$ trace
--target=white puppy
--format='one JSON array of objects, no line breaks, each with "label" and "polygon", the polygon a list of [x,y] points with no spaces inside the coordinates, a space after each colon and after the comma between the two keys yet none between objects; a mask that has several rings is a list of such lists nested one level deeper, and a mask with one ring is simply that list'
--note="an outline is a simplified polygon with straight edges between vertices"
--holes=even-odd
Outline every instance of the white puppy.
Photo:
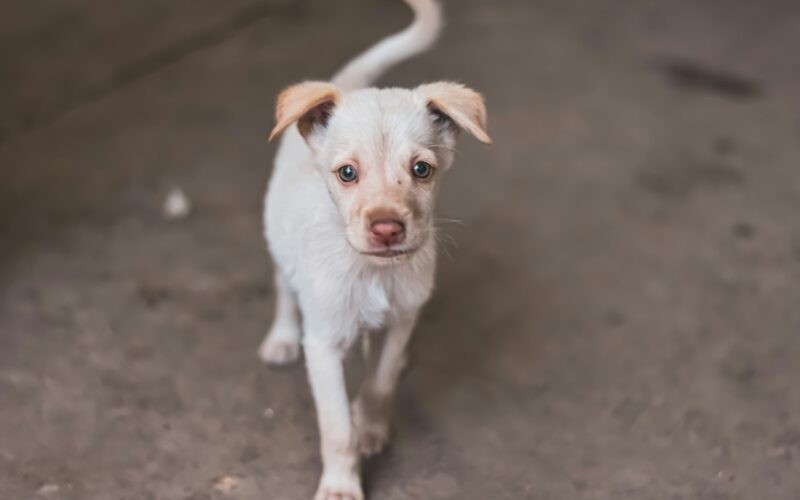
[{"label": "white puppy", "polygon": [[[276,265],[277,309],[272,329],[258,351],[263,360],[277,365],[292,362],[298,357],[302,334],[297,309],[303,314],[302,341],[320,428],[323,472],[316,500],[362,500],[358,456],[379,451],[389,438],[389,405],[404,361],[406,348],[419,310],[432,291],[435,262],[435,244],[433,220],[434,194],[452,162],[457,131],[461,128],[488,144],[484,102],[479,94],[457,83],[439,82],[412,88],[364,88],[391,66],[431,46],[440,29],[440,13],[436,0],[405,0],[414,9],[415,21],[406,30],[387,38],[350,62],[330,83],[313,81],[296,84],[278,95],[275,127],[270,138],[284,132],[266,198],[265,225],[269,248]],[[359,333],[385,329],[386,337],[376,365],[366,377],[350,412],[342,360]]]}]

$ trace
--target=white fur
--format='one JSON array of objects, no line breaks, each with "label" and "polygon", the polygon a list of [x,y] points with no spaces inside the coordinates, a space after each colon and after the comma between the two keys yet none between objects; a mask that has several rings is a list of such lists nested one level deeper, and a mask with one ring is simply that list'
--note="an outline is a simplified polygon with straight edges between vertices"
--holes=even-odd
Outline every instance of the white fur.
[{"label": "white fur", "polygon": [[[427,48],[435,39],[440,27],[439,10],[435,0],[405,0],[416,12],[415,22],[403,32],[386,39],[352,61],[328,84],[311,84],[299,103],[290,90],[284,107],[279,101],[278,122],[294,121],[307,112],[302,99],[310,99],[309,110],[320,104],[313,96],[320,95],[335,107],[324,123],[315,122],[302,134],[294,124],[285,129],[266,197],[265,224],[269,248],[276,265],[277,308],[271,331],[258,350],[263,360],[280,365],[297,359],[301,340],[298,308],[302,315],[302,339],[312,391],[316,403],[322,443],[323,472],[316,500],[362,500],[359,472],[359,455],[377,452],[388,440],[388,409],[405,357],[405,352],[419,309],[431,295],[436,255],[433,222],[433,201],[440,179],[451,164],[457,126],[483,133],[483,107],[473,110],[460,99],[452,99],[454,123],[438,121],[430,108],[432,101],[447,106],[447,94],[436,94],[440,89],[451,90],[456,98],[475,98],[477,94],[455,84],[424,86],[417,89],[362,89],[388,67]],[[386,339],[375,370],[368,375],[351,410],[344,381],[342,358],[361,332],[386,329]],[[370,218],[381,211],[403,221],[407,238],[396,248],[409,254],[385,257],[364,254],[370,251]],[[411,176],[409,167],[421,159],[435,166],[433,178],[424,181]],[[347,184],[338,180],[336,168],[349,163],[359,168],[359,182]],[[288,120],[281,113],[294,113]],[[287,124],[277,126],[274,135]]]}]

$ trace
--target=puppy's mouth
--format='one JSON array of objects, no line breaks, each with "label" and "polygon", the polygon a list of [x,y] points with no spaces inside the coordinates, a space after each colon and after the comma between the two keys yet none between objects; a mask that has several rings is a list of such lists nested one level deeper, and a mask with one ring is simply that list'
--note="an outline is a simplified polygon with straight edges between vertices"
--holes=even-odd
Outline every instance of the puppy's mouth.
[{"label": "puppy's mouth", "polygon": [[362,251],[360,252],[362,255],[375,257],[386,258],[398,257],[399,256],[408,255],[416,251],[416,248],[401,248],[397,249],[393,248],[388,248],[384,249],[367,251]]}]

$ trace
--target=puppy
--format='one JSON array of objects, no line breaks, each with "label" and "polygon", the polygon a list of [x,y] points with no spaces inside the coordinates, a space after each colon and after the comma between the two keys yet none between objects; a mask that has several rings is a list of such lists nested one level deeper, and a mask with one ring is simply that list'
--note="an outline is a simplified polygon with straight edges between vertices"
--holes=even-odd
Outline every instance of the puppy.
[{"label": "puppy", "polygon": [[[289,87],[277,97],[276,123],[270,139],[283,132],[265,202],[266,239],[276,267],[277,306],[271,330],[258,351],[265,362],[280,365],[297,360],[302,341],[320,429],[323,472],[315,500],[363,500],[359,474],[359,456],[380,451],[389,438],[389,408],[418,312],[431,294],[436,256],[433,219],[434,197],[445,174],[451,166],[457,133],[461,128],[488,145],[485,107],[481,95],[459,84],[441,81],[412,88],[366,88],[389,67],[430,47],[440,30],[440,9],[435,0],[406,0],[416,16],[409,28],[385,39],[348,63],[330,82],[308,81]],[[385,329],[386,336],[375,366],[365,378],[351,409],[345,385],[343,357],[359,335]],[[298,312],[302,313],[302,336]]]}]

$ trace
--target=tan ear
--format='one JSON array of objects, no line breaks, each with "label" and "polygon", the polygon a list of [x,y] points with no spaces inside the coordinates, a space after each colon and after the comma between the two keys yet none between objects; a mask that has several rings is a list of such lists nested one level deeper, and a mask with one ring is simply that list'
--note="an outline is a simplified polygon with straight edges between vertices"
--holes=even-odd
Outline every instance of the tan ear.
[{"label": "tan ear", "polygon": [[486,144],[493,143],[486,131],[486,110],[483,98],[479,93],[460,84],[451,82],[435,82],[417,87],[416,91],[428,100],[428,105],[436,112],[442,113],[451,119],[460,127],[468,132],[480,141]]},{"label": "tan ear", "polygon": [[276,113],[276,124],[269,137],[269,141],[294,122],[298,122],[298,129],[303,137],[307,137],[314,125],[318,123],[324,123],[329,117],[332,109],[338,101],[341,95],[339,88],[329,82],[309,81],[291,86],[281,92],[277,98]]}]

